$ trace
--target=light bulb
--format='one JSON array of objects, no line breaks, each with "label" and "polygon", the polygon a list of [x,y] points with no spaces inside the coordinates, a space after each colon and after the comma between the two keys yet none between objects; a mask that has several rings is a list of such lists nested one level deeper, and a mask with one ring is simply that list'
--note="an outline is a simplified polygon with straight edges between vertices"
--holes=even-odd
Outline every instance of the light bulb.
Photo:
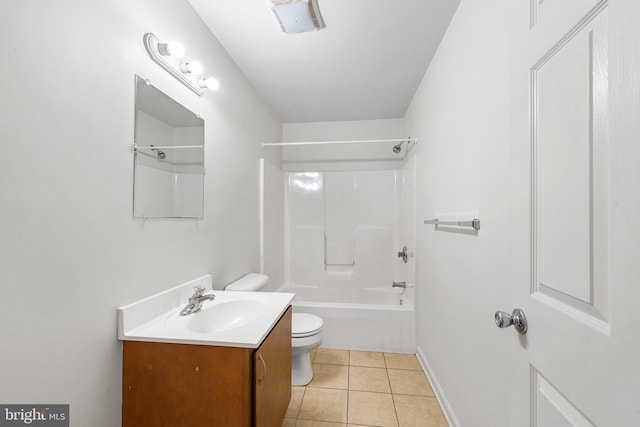
[{"label": "light bulb", "polygon": [[214,91],[218,89],[220,85],[218,80],[214,77],[210,77],[205,79],[200,79],[198,80],[198,84],[201,88],[205,89],[214,90]]},{"label": "light bulb", "polygon": [[186,63],[182,63],[180,66],[181,71],[184,73],[190,73],[196,75],[200,75],[203,71],[203,67],[201,63],[197,61],[191,61],[193,62]]},{"label": "light bulb", "polygon": [[176,41],[173,41],[167,44],[165,43],[160,43],[158,46],[158,51],[164,56],[171,56],[177,58],[181,58],[184,54],[185,50],[182,44]]}]

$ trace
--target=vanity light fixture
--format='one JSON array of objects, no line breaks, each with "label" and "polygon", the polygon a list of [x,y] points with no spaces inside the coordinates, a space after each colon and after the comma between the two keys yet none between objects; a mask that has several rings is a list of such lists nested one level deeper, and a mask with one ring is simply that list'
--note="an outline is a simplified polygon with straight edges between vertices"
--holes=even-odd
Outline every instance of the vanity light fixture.
[{"label": "vanity light fixture", "polygon": [[213,77],[208,77],[210,78],[202,79],[204,78],[198,79],[198,83],[199,87],[204,88],[202,89],[217,90],[218,89],[220,85],[218,80],[217,79]]},{"label": "vanity light fixture", "polygon": [[163,43],[153,33],[146,33],[143,38],[144,46],[152,60],[159,65],[200,97],[205,93],[205,89],[217,90],[219,86],[218,80],[212,77],[206,78],[202,77],[203,71],[203,67],[201,63],[197,61],[186,61],[180,62],[176,59],[183,57],[185,50],[183,46],[178,42]]},{"label": "vanity light fixture", "polygon": [[326,27],[322,17],[316,0],[267,0],[273,13],[277,20],[282,30],[286,34],[293,34],[319,30]]},{"label": "vanity light fixture", "polygon": [[185,51],[184,47],[181,43],[176,41],[173,41],[169,43],[158,43],[158,50],[162,56],[171,56],[175,58],[183,58]]},{"label": "vanity light fixture", "polygon": [[201,63],[197,61],[193,61],[191,62],[185,63],[181,63],[180,65],[180,69],[183,73],[187,73],[200,76],[203,72],[203,67]]}]

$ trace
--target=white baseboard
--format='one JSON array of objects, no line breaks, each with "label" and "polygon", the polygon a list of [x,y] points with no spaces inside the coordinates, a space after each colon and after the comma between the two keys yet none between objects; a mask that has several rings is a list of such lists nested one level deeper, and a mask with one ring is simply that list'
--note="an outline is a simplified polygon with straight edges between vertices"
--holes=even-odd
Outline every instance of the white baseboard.
[{"label": "white baseboard", "polygon": [[434,392],[435,396],[441,407],[448,424],[452,427],[459,427],[460,424],[456,416],[437,379],[429,365],[423,352],[420,347],[418,347],[416,353],[418,360],[430,383]]}]

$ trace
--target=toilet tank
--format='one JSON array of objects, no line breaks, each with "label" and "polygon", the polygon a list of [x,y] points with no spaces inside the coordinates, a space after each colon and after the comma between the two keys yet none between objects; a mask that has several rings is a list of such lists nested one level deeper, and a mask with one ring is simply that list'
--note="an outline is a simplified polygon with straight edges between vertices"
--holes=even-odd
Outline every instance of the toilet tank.
[{"label": "toilet tank", "polygon": [[253,292],[262,290],[269,282],[269,278],[267,275],[255,273],[250,273],[229,284],[225,288],[226,291],[248,291]]}]

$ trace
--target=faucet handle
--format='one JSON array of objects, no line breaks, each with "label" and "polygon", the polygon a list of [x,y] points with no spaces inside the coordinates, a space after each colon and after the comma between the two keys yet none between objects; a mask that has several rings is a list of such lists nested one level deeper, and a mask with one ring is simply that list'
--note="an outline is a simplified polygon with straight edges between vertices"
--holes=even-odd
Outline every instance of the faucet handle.
[{"label": "faucet handle", "polygon": [[407,247],[408,246],[403,246],[402,251],[399,251],[398,254],[398,258],[402,258],[403,262],[406,263],[408,262],[409,253]]},{"label": "faucet handle", "polygon": [[196,298],[197,298],[201,297],[204,293],[206,289],[204,287],[200,286],[194,286],[193,289],[194,289],[194,293],[193,297]]}]

